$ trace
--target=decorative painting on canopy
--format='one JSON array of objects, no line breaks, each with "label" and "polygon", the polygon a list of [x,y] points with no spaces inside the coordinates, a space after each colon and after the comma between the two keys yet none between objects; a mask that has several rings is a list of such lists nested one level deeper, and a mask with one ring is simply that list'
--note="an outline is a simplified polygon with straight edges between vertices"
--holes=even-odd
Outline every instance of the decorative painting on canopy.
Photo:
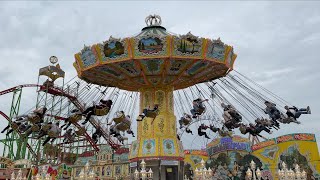
[{"label": "decorative painting on canopy", "polygon": [[79,54],[80,58],[81,64],[84,68],[86,68],[95,64],[96,64],[97,60],[95,54],[95,53],[91,47],[87,46],[85,46],[81,51]]},{"label": "decorative painting on canopy", "polygon": [[174,36],[173,40],[174,42],[173,55],[178,56],[197,57],[201,57],[202,55],[202,51],[203,39],[201,38],[199,38],[193,35],[190,32],[185,35],[182,35],[179,37]]},{"label": "decorative painting on canopy", "polygon": [[196,79],[203,78],[208,79],[208,77],[215,78],[219,76],[224,75],[228,69],[224,64],[217,63],[213,62],[210,62],[210,65],[206,68],[199,72],[195,74],[193,78]]},{"label": "decorative painting on canopy", "polygon": [[163,44],[159,38],[157,37],[147,37],[149,38],[144,38],[139,41],[139,43],[138,47],[139,51],[147,54],[151,54],[156,53],[162,50],[163,46]]},{"label": "decorative painting on canopy", "polygon": [[169,84],[173,82],[173,80],[177,77],[173,76],[166,76],[163,82],[165,83],[163,84]]},{"label": "decorative painting on canopy", "polygon": [[121,60],[127,58],[128,58],[127,42],[125,39],[123,40],[118,39],[114,38],[112,36],[106,41],[102,43],[104,44],[98,44],[98,46],[100,50],[101,61],[104,62],[106,62],[110,60]]},{"label": "decorative painting on canopy", "polygon": [[164,60],[160,59],[152,59],[148,60],[141,60],[141,65],[142,67],[145,71],[146,75],[159,75],[161,72],[162,68],[164,64]]},{"label": "decorative painting on canopy", "polygon": [[219,39],[211,41],[210,39],[208,42],[208,46],[206,55],[208,59],[212,60],[216,60],[220,62],[224,62],[225,58],[225,57],[227,46]]},{"label": "decorative painting on canopy", "polygon": [[139,68],[136,68],[136,66],[134,62],[132,61],[124,61],[126,62],[122,62],[115,64],[113,64],[120,68],[121,69],[127,74],[132,77],[135,76],[139,75],[141,71],[140,72]]},{"label": "decorative painting on canopy", "polygon": [[161,57],[166,55],[166,47],[167,49],[166,41],[166,37],[162,37],[155,35],[149,35],[150,34],[137,38],[134,39],[134,44],[133,44],[135,52],[134,55],[139,58],[140,57]]},{"label": "decorative painting on canopy", "polygon": [[171,139],[163,139],[163,150],[165,155],[175,155],[176,152],[173,140]]},{"label": "decorative painting on canopy", "polygon": [[230,49],[229,53],[227,57],[227,62],[226,62],[229,67],[232,68],[233,62],[235,59],[236,58],[233,52],[233,48],[231,47],[230,46],[231,50]]},{"label": "decorative painting on canopy", "polygon": [[113,68],[109,66],[99,66],[101,67],[97,67],[96,70],[100,72],[102,72],[109,75],[113,76],[119,79],[123,79],[124,77],[122,73]]},{"label": "decorative painting on canopy", "polygon": [[148,81],[151,82],[154,86],[158,85],[161,81],[162,78],[160,77],[148,77]]},{"label": "decorative painting on canopy", "polygon": [[143,147],[142,154],[145,155],[153,155],[155,152],[155,139],[147,139],[143,141]]},{"label": "decorative painting on canopy", "polygon": [[169,63],[168,74],[171,75],[176,75],[181,73],[186,67],[187,66],[189,65],[194,61],[190,60],[170,60]]},{"label": "decorative painting on canopy", "polygon": [[134,80],[141,84],[146,85],[145,79],[142,77],[137,77],[139,78],[134,78]]},{"label": "decorative painting on canopy", "polygon": [[186,71],[187,74],[191,76],[196,74],[197,73],[201,70],[208,66],[209,62],[203,61],[199,61],[197,62],[191,67]]}]

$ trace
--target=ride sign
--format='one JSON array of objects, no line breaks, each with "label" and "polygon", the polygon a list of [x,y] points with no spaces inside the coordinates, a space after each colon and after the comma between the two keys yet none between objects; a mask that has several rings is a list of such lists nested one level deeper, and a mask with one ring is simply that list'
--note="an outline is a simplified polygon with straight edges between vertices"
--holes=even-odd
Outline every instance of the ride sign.
[{"label": "ride sign", "polygon": [[240,151],[246,151],[250,152],[250,144],[247,142],[236,142],[232,140],[233,139],[228,137],[226,138],[222,138],[220,139],[220,143],[214,146],[208,148],[207,151],[209,155],[212,155],[220,152],[227,151],[231,151],[235,150]]}]

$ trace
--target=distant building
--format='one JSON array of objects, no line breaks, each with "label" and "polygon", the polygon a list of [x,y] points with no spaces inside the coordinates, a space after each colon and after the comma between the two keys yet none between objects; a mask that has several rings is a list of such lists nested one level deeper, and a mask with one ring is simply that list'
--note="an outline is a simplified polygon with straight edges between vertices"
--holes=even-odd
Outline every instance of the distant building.
[{"label": "distant building", "polygon": [[88,152],[84,153],[77,159],[75,163],[72,167],[72,175],[73,179],[77,179],[77,178],[87,162],[88,162],[93,169],[96,175],[96,178],[103,180],[126,179],[130,179],[129,164],[128,155],[129,157],[129,148],[125,147],[121,148],[114,152],[109,145],[102,145],[98,154],[96,155],[92,152]]}]

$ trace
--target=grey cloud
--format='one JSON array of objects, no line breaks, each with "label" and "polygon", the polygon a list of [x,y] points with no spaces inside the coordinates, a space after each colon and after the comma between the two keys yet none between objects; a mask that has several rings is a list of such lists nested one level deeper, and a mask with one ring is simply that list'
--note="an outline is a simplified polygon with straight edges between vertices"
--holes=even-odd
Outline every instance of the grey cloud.
[{"label": "grey cloud", "polygon": [[[310,105],[313,111],[312,115],[300,118],[304,123],[300,126],[291,125],[285,126],[278,132],[271,136],[301,131],[316,133],[318,140],[320,135],[314,128],[320,118],[319,109],[320,105],[318,92],[319,87],[318,82],[320,78],[318,56],[320,21],[319,2],[179,2],[148,2],[144,1],[138,2],[123,1],[119,2],[33,2],[0,2],[0,24],[1,30],[0,41],[0,91],[19,84],[36,82],[38,69],[48,64],[48,58],[52,55],[58,56],[61,66],[67,73],[66,81],[77,75],[72,65],[74,61],[73,55],[81,50],[84,44],[90,45],[107,40],[111,34],[114,37],[126,37],[136,34],[145,26],[144,19],[147,15],[156,13],[162,16],[164,26],[171,32],[179,34],[184,34],[191,31],[194,35],[211,38],[221,37],[222,41],[233,46],[238,56],[235,65],[235,69],[255,80],[288,101],[298,106]],[[24,92],[25,99],[22,103],[22,112],[27,111],[35,99],[35,90],[30,89]],[[0,96],[0,108],[8,112],[12,95]],[[187,147],[205,142],[196,137],[195,141],[186,143]],[[4,122],[0,121],[1,128],[4,127]],[[186,136],[182,139],[186,141],[190,136]]]}]

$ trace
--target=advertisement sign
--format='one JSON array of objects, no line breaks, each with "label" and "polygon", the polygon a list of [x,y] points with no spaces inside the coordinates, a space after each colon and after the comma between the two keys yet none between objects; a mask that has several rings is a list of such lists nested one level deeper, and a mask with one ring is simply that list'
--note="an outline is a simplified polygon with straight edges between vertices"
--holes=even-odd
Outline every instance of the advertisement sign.
[{"label": "advertisement sign", "polygon": [[137,162],[131,162],[130,165],[130,167],[137,167]]},{"label": "advertisement sign", "polygon": [[188,154],[193,155],[208,156],[207,152],[202,150],[184,150],[184,154],[188,155],[190,155]]},{"label": "advertisement sign", "polygon": [[217,153],[227,151],[246,151],[250,152],[250,144],[247,142],[241,142],[233,141],[233,139],[229,137],[224,137],[226,138],[220,138],[220,142],[217,144],[213,146],[209,146],[207,149],[207,152],[210,156]]},{"label": "advertisement sign", "polygon": [[180,161],[173,161],[161,160],[161,164],[160,165],[174,166],[178,166],[179,162]]},{"label": "advertisement sign", "polygon": [[316,140],[314,134],[299,133],[297,134],[292,134],[276,137],[278,138],[273,138],[269,140],[256,144],[251,147],[252,151],[258,150],[263,148],[269,146],[286,142],[293,141],[308,141],[315,142]]}]

